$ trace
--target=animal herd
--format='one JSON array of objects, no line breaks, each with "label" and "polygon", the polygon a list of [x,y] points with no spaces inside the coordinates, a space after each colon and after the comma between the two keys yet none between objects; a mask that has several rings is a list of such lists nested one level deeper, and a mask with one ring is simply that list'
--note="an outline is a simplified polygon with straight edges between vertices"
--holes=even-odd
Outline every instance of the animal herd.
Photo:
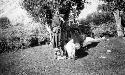
[{"label": "animal herd", "polygon": [[[82,39],[79,39],[78,37],[73,38],[71,40],[69,40],[69,42],[65,44],[64,48],[66,51],[68,55],[68,59],[75,59],[75,52],[76,52],[76,50],[80,49],[81,47],[84,47],[91,44],[91,43],[93,43],[93,42],[99,42],[107,38],[103,37],[102,38],[92,38],[92,37],[86,37],[86,36],[82,37]],[[77,42],[76,40],[78,40]],[[82,43],[80,41],[82,41]],[[76,41],[76,42],[75,41]]]},{"label": "animal herd", "polygon": [[[91,44],[91,43],[95,42],[99,42],[107,38],[104,37],[100,38],[96,38],[88,37],[84,34],[80,34],[78,30],[71,29],[70,32],[71,32],[70,35],[71,35],[69,39],[68,37],[68,43],[67,41],[64,45],[64,50],[67,54],[67,58],[70,59],[74,59],[75,57],[76,50],[79,50],[81,48]],[[46,28],[50,35],[50,40],[52,40],[52,35],[51,26],[50,28],[47,24],[46,27]]]}]

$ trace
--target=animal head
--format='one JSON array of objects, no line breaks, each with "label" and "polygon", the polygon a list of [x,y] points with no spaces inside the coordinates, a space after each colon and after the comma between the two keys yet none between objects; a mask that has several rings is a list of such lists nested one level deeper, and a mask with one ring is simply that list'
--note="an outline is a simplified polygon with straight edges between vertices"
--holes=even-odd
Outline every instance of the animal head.
[{"label": "animal head", "polygon": [[80,49],[80,44],[79,43],[75,43],[75,48],[76,50]]}]

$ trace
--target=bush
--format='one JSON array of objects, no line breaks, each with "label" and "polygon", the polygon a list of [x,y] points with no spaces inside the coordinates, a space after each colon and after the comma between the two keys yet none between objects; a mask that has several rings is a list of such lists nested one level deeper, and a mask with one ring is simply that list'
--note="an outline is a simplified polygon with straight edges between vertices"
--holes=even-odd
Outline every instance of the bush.
[{"label": "bush", "polygon": [[116,36],[117,32],[116,34],[116,27],[115,23],[104,23],[104,24],[97,26],[92,29],[92,33],[94,33],[94,36],[97,37],[107,36],[110,37]]},{"label": "bush", "polygon": [[40,45],[39,43],[46,40],[46,38],[50,37],[47,35],[47,32],[45,28],[43,27],[45,26],[40,25],[39,27],[34,29],[30,29],[29,31],[24,29],[23,24],[19,24],[19,22],[17,25],[13,26],[9,27],[11,28],[1,29],[0,27],[0,36],[1,34],[0,39],[0,53],[7,51],[15,51],[21,49],[25,49],[31,47],[37,46]]},{"label": "bush", "polygon": [[7,50],[7,52],[14,51],[18,50],[22,48],[22,42],[20,41],[20,37],[12,37],[10,38],[3,38],[5,39],[1,38],[0,39],[0,53],[6,52]]}]

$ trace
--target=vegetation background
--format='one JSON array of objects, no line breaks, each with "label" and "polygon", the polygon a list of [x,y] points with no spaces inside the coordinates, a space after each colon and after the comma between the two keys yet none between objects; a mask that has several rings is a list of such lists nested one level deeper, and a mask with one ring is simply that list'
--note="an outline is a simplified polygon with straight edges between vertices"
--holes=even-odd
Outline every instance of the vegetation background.
[{"label": "vegetation background", "polygon": [[[110,6],[111,5],[115,3],[115,5],[124,5],[124,0],[103,0],[108,4],[102,4],[98,6],[98,10],[97,11],[93,10],[91,14],[89,10],[89,15],[83,16],[81,17],[86,17],[81,19],[81,23],[80,27],[84,33],[88,36],[92,34],[97,37],[100,37],[105,36],[110,38],[107,40],[102,41],[95,46],[91,45],[86,49],[84,49],[81,51],[76,52],[79,57],[76,61],[68,59],[60,60],[55,59],[54,54],[54,49],[50,46],[46,45],[42,45],[47,37],[48,39],[48,33],[45,28],[45,24],[46,20],[52,18],[52,17],[47,18],[46,15],[53,15],[55,12],[56,7],[60,7],[65,5],[65,1],[69,1],[67,0],[63,0],[61,3],[64,1],[64,5],[57,5],[60,4],[57,0],[23,0],[25,1],[17,0],[0,0],[0,53],[0,75],[124,75],[125,73],[125,38],[123,37],[117,37],[119,36],[117,30],[117,24],[120,25],[124,26],[124,22],[125,18],[124,13],[124,9],[122,9],[123,12],[119,9],[121,13],[121,21],[120,19],[116,19],[113,13],[115,11],[114,8],[113,8],[109,10]],[[80,3],[78,2],[82,0],[70,0],[76,3],[81,8],[77,8],[77,10],[81,11],[86,10],[86,4],[90,2],[86,2]],[[46,10],[50,12],[50,9],[52,13],[48,14],[47,14]],[[94,1],[98,1],[99,0],[89,0],[94,2],[97,3],[97,2]],[[65,21],[69,18],[65,17]],[[119,1],[121,1],[122,4],[119,4]],[[87,6],[89,6],[94,3],[93,2],[89,5]],[[54,8],[51,6],[55,5]],[[63,9],[67,8],[67,6]],[[116,20],[118,20],[117,22],[116,24]],[[119,31],[122,33],[124,32]],[[91,9],[90,6],[89,9]],[[82,12],[81,15],[83,15]],[[116,1],[118,2],[113,2]],[[104,10],[99,10],[102,9]],[[118,10],[117,13],[119,12]],[[38,45],[40,46],[35,46]]]},{"label": "vegetation background", "polygon": [[[58,8],[61,14],[64,14],[64,20],[67,21],[71,18],[67,17],[69,16],[70,12],[72,9],[72,3],[77,6],[76,11],[80,12],[81,11],[85,9],[85,4],[90,3],[86,1],[88,0],[81,1],[83,0],[70,0],[72,1],[66,0],[26,0],[20,1],[22,0],[1,0],[0,5],[1,5],[0,12],[0,52],[15,50],[17,50],[23,48],[28,48],[37,45],[41,45],[48,37],[49,39],[48,33],[45,27],[45,23],[49,20],[51,21],[53,18],[53,16],[57,10]],[[124,22],[125,18],[124,13],[124,0],[122,1],[116,0],[118,1],[111,0],[113,1],[103,0],[108,3],[106,4],[102,4],[98,6],[97,11],[89,14],[85,19],[81,19],[80,23],[81,25],[82,26],[78,26],[81,28],[82,32],[88,36],[100,37],[105,36],[111,37],[118,36],[117,30],[117,25],[116,21],[118,22],[112,12],[114,12],[116,8],[117,9],[122,12],[120,16],[121,16],[121,24],[117,24],[119,25],[122,26],[120,25],[124,26]],[[122,30],[124,29],[122,28],[121,28]],[[123,5],[118,5],[121,4]],[[64,11],[66,12],[61,12]]]}]

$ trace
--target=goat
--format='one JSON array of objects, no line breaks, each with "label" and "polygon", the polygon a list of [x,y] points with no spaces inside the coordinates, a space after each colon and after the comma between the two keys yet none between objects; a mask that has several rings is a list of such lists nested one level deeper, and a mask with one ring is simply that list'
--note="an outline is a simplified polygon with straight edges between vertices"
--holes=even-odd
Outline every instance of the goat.
[{"label": "goat", "polygon": [[104,37],[100,38],[98,38],[86,37],[86,38],[83,43],[83,47],[84,47],[94,42],[99,42],[107,38]]},{"label": "goat", "polygon": [[72,33],[71,36],[71,37],[68,43],[64,45],[64,49],[65,49],[68,55],[69,60],[70,59],[75,58],[75,51],[81,48],[84,40],[85,40],[86,36],[84,35],[79,34],[78,32],[70,32]]},{"label": "goat", "polygon": [[70,58],[74,58],[75,54],[75,47],[74,40],[72,38],[64,47],[65,50],[67,51],[69,59]]}]

